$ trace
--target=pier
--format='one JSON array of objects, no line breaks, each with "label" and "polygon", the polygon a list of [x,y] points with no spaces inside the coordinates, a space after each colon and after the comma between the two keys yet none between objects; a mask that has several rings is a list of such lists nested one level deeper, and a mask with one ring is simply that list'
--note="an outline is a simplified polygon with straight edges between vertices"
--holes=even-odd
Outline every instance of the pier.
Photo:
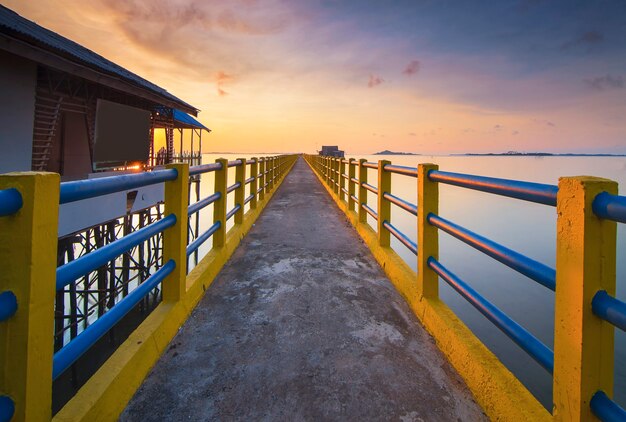
[{"label": "pier", "polygon": [[459,376],[446,360],[405,302],[302,158],[297,162],[257,221],[146,379],[121,416],[122,421],[145,420],[388,420],[482,420],[486,418]]},{"label": "pier", "polygon": [[[61,183],[56,173],[11,173],[0,176],[0,240],[3,274],[0,294],[4,373],[0,406],[2,420],[152,420],[253,418],[351,420],[393,418],[408,420],[622,420],[625,412],[612,398],[614,329],[626,329],[626,304],[615,298],[615,223],[626,223],[626,197],[618,196],[615,182],[591,177],[562,178],[557,186],[441,171],[433,163],[404,168],[382,159],[378,162],[304,155],[285,155],[232,160],[194,166],[179,162],[148,172]],[[438,184],[445,184],[557,207],[557,268],[537,262],[438,215]],[[441,230],[536,282],[556,296],[554,349],[544,344],[480,294],[438,258],[438,235]],[[164,188],[163,218],[58,267],[54,261],[59,206],[129,189],[160,185]],[[55,298],[71,290],[72,283],[157,235],[164,238],[160,266],[138,286],[108,305],[105,312],[56,352],[52,342]],[[548,372],[554,379],[553,410],[548,411],[439,298],[438,285],[446,282]],[[158,304],[110,355],[97,358],[103,362],[69,400],[52,414],[53,381],[82,367],[79,363],[99,344],[149,295]],[[417,244],[390,222],[392,204],[417,218]],[[416,180],[417,205],[394,195],[390,180],[393,173]],[[214,193],[189,204],[189,186],[199,174],[214,173]],[[214,224],[189,237],[189,220],[209,206]],[[390,246],[391,235],[417,256],[417,274]],[[187,262],[209,238],[212,247],[188,273]],[[367,204],[368,193],[378,200],[376,209]],[[378,183],[368,179],[368,168],[377,172]],[[229,180],[229,169],[234,170],[234,182]],[[230,194],[235,205],[228,210]]]},{"label": "pier", "polygon": [[[616,330],[626,331],[626,301],[617,287],[618,225],[626,223],[626,198],[613,180],[589,176],[562,177],[552,184],[497,178],[432,163],[346,158],[338,146],[323,146],[319,155],[289,154],[204,159],[202,135],[212,131],[197,119],[200,109],[95,52],[0,5],[0,89],[7,97],[0,118],[0,329],[0,422],[19,421],[303,420],[500,421],[625,421],[622,347]],[[458,242],[460,260],[471,261],[476,254],[504,270],[499,276],[533,291],[533,300],[522,300],[498,280],[487,283],[481,260],[468,267],[450,258],[450,242]],[[532,236],[542,228],[509,215],[511,208],[524,213],[520,200],[548,210],[557,231],[539,241]],[[481,211],[468,221],[446,208],[442,185],[467,191],[455,209]],[[527,245],[507,244],[494,216],[529,233]],[[471,320],[475,316],[495,330],[509,348],[495,348]],[[282,150],[288,139],[255,138],[254,150]],[[549,247],[551,255],[525,256],[520,248]],[[608,76],[584,81],[599,89],[618,80]],[[227,94],[220,86],[234,77],[220,70],[216,81],[219,97]],[[403,73],[407,78],[419,70],[420,62],[414,59]],[[493,197],[478,208],[474,190]],[[540,315],[529,327],[518,311]],[[368,89],[385,82],[382,77],[371,74]],[[295,150],[314,149],[305,141],[291,144]],[[503,293],[516,307],[505,305],[493,292]],[[246,139],[233,142],[234,150],[242,150]],[[469,319],[455,300],[474,313]],[[537,393],[533,380],[548,386]],[[162,80],[183,80],[183,73]],[[252,132],[255,123],[242,117]],[[510,364],[519,358],[521,371]],[[324,132],[309,134],[324,140]],[[232,146],[214,143],[210,149]]]}]

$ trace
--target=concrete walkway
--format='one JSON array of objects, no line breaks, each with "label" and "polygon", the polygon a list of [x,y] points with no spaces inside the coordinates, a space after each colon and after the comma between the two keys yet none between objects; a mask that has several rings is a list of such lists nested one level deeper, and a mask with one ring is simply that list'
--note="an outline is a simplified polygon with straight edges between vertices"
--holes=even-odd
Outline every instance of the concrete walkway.
[{"label": "concrete walkway", "polygon": [[290,421],[317,420],[475,421],[486,419],[462,381],[445,359],[386,277],[370,253],[304,161],[300,159],[230,261],[222,271],[122,414],[121,421],[242,420]]}]

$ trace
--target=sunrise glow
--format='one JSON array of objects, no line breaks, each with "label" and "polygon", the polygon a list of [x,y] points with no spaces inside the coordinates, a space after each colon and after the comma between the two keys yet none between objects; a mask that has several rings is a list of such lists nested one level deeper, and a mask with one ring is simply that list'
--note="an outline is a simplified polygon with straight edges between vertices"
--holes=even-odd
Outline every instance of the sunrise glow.
[{"label": "sunrise glow", "polygon": [[313,152],[323,144],[338,144],[350,154],[364,154],[385,149],[421,153],[444,153],[521,151],[626,153],[626,29],[623,24],[626,8],[623,2],[586,3],[517,1],[489,2],[478,8],[475,3],[352,1],[209,0],[107,1],[49,0],[27,1],[3,1],[20,14],[87,47],[155,83],[200,109],[199,120],[214,131],[203,139],[203,151],[242,152]]}]

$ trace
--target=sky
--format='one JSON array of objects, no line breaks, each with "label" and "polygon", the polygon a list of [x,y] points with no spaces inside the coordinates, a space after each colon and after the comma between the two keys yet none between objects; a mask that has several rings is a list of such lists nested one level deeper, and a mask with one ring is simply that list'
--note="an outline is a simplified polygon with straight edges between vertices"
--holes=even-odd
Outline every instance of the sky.
[{"label": "sky", "polygon": [[205,152],[313,152],[323,145],[338,145],[349,154],[366,154],[386,149],[427,154],[522,151],[610,153],[626,153],[626,1],[546,1],[347,0],[0,0],[3,4],[26,17],[85,46],[153,82],[200,109],[199,120],[213,130],[202,138]]}]

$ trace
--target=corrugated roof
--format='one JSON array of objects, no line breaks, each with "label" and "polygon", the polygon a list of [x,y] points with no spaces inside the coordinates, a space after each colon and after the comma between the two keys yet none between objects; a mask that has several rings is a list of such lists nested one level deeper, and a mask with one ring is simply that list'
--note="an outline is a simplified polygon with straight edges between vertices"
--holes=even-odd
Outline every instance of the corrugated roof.
[{"label": "corrugated roof", "polygon": [[171,101],[181,104],[182,108],[196,109],[194,107],[176,97],[160,87],[133,73],[79,44],[41,26],[21,16],[12,10],[0,5],[0,32],[49,51],[103,73],[113,75]]},{"label": "corrugated roof", "polygon": [[204,129],[210,132],[211,130],[205,126],[197,120],[191,116],[184,112],[176,109],[173,109],[173,117],[174,121],[182,124],[187,127],[191,127],[200,129]]}]

